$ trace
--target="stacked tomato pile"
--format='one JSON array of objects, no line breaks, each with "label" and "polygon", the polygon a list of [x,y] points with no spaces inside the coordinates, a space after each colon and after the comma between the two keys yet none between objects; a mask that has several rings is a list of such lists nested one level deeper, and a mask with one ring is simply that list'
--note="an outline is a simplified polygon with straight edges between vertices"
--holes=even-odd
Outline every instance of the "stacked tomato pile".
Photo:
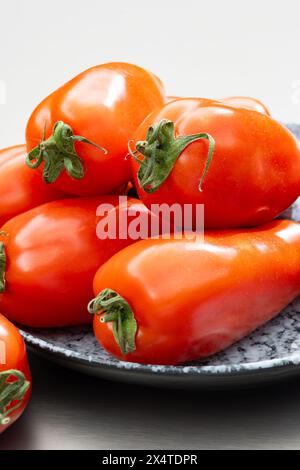
[{"label": "stacked tomato pile", "polygon": [[[220,100],[166,97],[163,85],[157,77],[137,66],[123,63],[110,63],[89,69],[55,91],[37,106],[26,125],[26,145],[3,150],[0,154],[0,311],[6,318],[0,316],[0,431],[12,423],[26,406],[30,392],[30,376],[23,342],[17,330],[9,321],[30,327],[65,327],[93,322],[95,335],[104,348],[122,360],[154,364],[176,364],[210,355],[228,346],[271,318],[300,293],[300,224],[286,220],[274,220],[300,195],[300,155],[298,142],[288,129],[272,118],[264,105],[255,99],[236,97]],[[149,228],[132,237],[127,234],[137,212],[147,219],[153,215],[153,206],[191,207],[188,231],[178,236],[178,227],[173,223],[168,233],[153,238]],[[96,227],[107,225],[112,216],[117,220],[113,236],[100,237]],[[198,205],[204,205],[204,239],[195,231]]]}]

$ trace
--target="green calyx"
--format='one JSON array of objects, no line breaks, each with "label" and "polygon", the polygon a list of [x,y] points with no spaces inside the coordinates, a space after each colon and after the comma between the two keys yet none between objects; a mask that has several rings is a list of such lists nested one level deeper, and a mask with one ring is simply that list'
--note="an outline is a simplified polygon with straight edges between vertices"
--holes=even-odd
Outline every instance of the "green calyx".
[{"label": "green calyx", "polygon": [[[9,415],[20,406],[23,399],[27,391],[30,386],[30,382],[26,380],[25,376],[21,371],[12,369],[0,373],[0,425],[5,425],[9,424],[10,420]],[[18,401],[18,403],[11,407],[10,405],[15,401]],[[12,382],[8,382],[12,377],[16,379]]]},{"label": "green calyx", "polygon": [[88,311],[93,314],[101,315],[100,322],[105,323],[113,322],[113,331],[115,339],[123,355],[125,355],[136,350],[135,342],[135,337],[137,329],[137,324],[132,309],[126,300],[113,290],[109,289],[104,289],[88,304]]},{"label": "green calyx", "polygon": [[83,142],[99,149],[106,154],[107,152],[105,149],[83,137],[74,134],[72,128],[60,120],[54,126],[52,135],[45,141],[45,132],[39,145],[29,152],[26,158],[26,163],[29,168],[36,169],[44,162],[43,176],[46,183],[51,183],[55,181],[65,169],[70,177],[79,180],[83,178],[85,174],[84,162],[77,153],[75,147],[75,142]]},{"label": "green calyx", "polygon": [[5,247],[3,242],[0,242],[0,293],[3,293],[5,290],[5,282],[6,264],[6,260]]},{"label": "green calyx", "polygon": [[[207,159],[205,165],[199,184],[199,191],[202,191],[202,185],[211,163],[215,146],[215,142],[213,138],[210,134],[204,133],[175,137],[174,122],[164,119],[157,123],[152,125],[147,132],[146,140],[137,142],[135,151],[130,150],[130,141],[128,147],[129,154],[137,161],[140,166],[138,173],[138,180],[141,187],[146,193],[152,193],[156,191],[169,176],[177,159],[184,149],[190,144],[196,141],[204,139],[208,140],[209,146]],[[143,155],[143,159],[138,158],[138,154]]]}]

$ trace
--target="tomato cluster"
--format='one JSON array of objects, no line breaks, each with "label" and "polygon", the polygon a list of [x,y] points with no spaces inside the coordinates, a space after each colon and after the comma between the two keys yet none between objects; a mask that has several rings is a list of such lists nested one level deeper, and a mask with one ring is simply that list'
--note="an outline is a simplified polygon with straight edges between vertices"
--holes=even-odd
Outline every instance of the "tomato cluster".
[{"label": "tomato cluster", "polygon": [[[259,100],[238,96],[220,99],[166,97],[162,82],[154,74],[132,64],[109,63],[86,70],[55,91],[38,105],[30,117],[26,129],[26,144],[0,151],[0,311],[11,321],[31,327],[64,327],[93,322],[95,335],[103,347],[122,360],[156,364],[175,364],[210,355],[228,346],[274,316],[300,292],[300,225],[294,222],[274,219],[300,195],[300,154],[298,142],[288,129],[271,117],[269,110]],[[12,423],[26,406],[31,390],[31,381],[24,344],[16,328],[0,315],[0,331],[5,340],[6,358],[0,368],[0,431]],[[163,233],[164,218],[152,209],[164,206],[191,207],[191,217],[180,240],[178,228],[173,221],[168,233]],[[128,235],[132,224],[138,225],[154,217],[158,228],[155,238],[149,224],[134,237]],[[204,240],[195,230],[198,205],[204,206]],[[116,222],[114,236],[100,237],[96,228],[108,226],[113,217]],[[99,206],[108,208],[105,212],[98,212]],[[134,197],[123,198],[135,192]]]}]

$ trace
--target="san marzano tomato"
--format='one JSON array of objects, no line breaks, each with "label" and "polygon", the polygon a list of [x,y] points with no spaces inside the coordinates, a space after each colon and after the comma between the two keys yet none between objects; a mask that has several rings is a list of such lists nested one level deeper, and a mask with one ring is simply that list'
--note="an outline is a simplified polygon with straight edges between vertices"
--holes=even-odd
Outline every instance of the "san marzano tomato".
[{"label": "san marzano tomato", "polygon": [[95,335],[104,348],[117,357],[127,361],[156,364],[176,364],[210,355],[227,347],[276,315],[300,293],[300,224],[285,220],[279,220],[257,228],[206,233],[204,240],[169,240],[155,239],[143,240],[121,251],[114,256],[97,271],[94,280],[95,299],[90,303],[90,311],[96,313],[94,320]]},{"label": "san marzano tomato", "polygon": [[45,181],[68,193],[85,196],[109,194],[130,179],[130,168],[126,158],[128,141],[137,127],[149,113],[164,103],[165,95],[160,80],[151,73],[135,65],[123,63],[110,63],[91,68],[80,74],[50,95],[34,110],[27,125],[26,136],[28,155],[27,164],[33,168],[41,167]]},{"label": "san marzano tomato", "polygon": [[[105,226],[110,217],[116,215],[116,223],[122,223],[122,229],[126,231],[134,216],[130,211],[134,207],[142,213],[150,214],[148,210],[139,200],[128,198],[126,204],[120,203],[118,196],[100,196],[102,197],[66,199],[45,204],[15,217],[6,223],[0,230],[0,238],[3,242],[0,248],[0,310],[11,320],[28,326],[39,327],[55,327],[81,324],[90,322],[91,318],[85,306],[92,295],[92,281],[97,268],[119,250],[136,241],[129,237],[120,238],[117,226],[116,235],[101,240],[98,236],[97,229],[100,225]],[[97,209],[101,206],[109,209],[97,214]]]},{"label": "san marzano tomato", "polygon": [[253,110],[234,107],[215,102],[206,104],[203,100],[191,99],[182,99],[167,104],[146,118],[134,135],[137,151],[132,153],[132,172],[140,199],[149,207],[153,204],[190,204],[194,207],[198,204],[204,204],[205,228],[223,228],[245,226],[252,226],[268,222],[288,207],[300,195],[300,153],[297,140],[289,130],[269,116]]}]

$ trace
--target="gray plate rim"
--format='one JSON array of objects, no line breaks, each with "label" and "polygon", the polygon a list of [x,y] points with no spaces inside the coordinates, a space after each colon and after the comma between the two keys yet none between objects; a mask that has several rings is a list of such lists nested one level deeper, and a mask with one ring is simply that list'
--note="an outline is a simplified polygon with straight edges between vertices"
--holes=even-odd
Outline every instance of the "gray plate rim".
[{"label": "gray plate rim", "polygon": [[21,333],[28,345],[30,345],[31,349],[40,351],[50,356],[57,356],[66,361],[74,363],[78,365],[87,366],[97,369],[103,369],[121,372],[143,374],[183,377],[187,375],[197,377],[202,375],[223,377],[234,376],[240,376],[256,374],[259,372],[278,371],[292,367],[293,368],[300,365],[300,356],[299,352],[295,352],[289,355],[278,358],[252,362],[228,365],[201,366],[187,365],[167,366],[132,363],[124,361],[115,361],[108,359],[103,362],[98,362],[87,359],[85,360],[78,356],[73,351],[69,350],[67,355],[63,348],[55,345],[55,352],[46,341],[35,337],[30,333],[21,329]]}]

